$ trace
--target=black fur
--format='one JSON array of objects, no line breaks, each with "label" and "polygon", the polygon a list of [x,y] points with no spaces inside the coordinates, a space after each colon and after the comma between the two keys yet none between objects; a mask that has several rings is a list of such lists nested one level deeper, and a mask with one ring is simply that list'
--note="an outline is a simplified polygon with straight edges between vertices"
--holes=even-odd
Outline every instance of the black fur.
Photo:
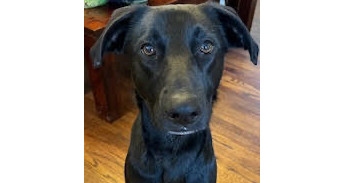
[{"label": "black fur", "polygon": [[[229,47],[240,47],[249,51],[252,62],[256,65],[259,48],[234,10],[215,3],[206,3],[199,5],[174,5],[154,7],[140,6],[129,6],[115,10],[106,28],[90,52],[96,68],[101,66],[104,52],[110,51],[129,55],[132,61],[132,77],[135,85],[137,102],[140,112],[133,126],[130,145],[125,164],[125,179],[127,183],[216,183],[216,160],[214,154],[209,126],[213,102],[216,98],[216,92],[222,75],[224,56]],[[200,51],[209,40],[214,49],[208,54]],[[156,52],[152,55],[145,55],[144,45],[151,45]]]}]

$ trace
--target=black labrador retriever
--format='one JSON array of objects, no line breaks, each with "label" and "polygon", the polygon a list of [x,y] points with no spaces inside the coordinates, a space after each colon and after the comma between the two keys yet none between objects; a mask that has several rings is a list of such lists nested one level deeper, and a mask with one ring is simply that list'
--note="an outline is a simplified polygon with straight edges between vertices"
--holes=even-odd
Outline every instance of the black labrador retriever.
[{"label": "black labrador retriever", "polygon": [[139,5],[126,7],[115,10],[106,28],[92,49],[91,54],[96,68],[102,64],[102,58],[105,52],[109,51],[118,54],[123,53],[129,55],[132,61],[131,67],[137,102],[140,112],[132,128],[130,145],[125,164],[125,179],[127,183],[216,183],[216,161],[213,150],[211,133],[209,127],[213,104],[215,100],[223,69],[224,56],[229,47],[240,47],[249,51],[252,63],[256,64],[259,48],[234,10],[216,3],[207,3],[198,5],[173,5],[154,7],[143,6]]}]

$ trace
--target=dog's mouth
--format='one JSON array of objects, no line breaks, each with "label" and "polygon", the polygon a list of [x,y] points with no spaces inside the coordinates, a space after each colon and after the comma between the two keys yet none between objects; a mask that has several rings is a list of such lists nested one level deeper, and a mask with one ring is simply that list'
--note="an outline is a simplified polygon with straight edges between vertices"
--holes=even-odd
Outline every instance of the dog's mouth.
[{"label": "dog's mouth", "polygon": [[181,130],[178,131],[170,130],[167,132],[168,134],[175,135],[183,136],[186,135],[194,134],[205,129],[204,127],[204,129],[200,129],[188,130],[186,127],[182,127]]},{"label": "dog's mouth", "polygon": [[169,134],[176,135],[180,135],[180,136],[192,134],[196,133],[198,130],[192,130],[190,131],[168,131]]}]

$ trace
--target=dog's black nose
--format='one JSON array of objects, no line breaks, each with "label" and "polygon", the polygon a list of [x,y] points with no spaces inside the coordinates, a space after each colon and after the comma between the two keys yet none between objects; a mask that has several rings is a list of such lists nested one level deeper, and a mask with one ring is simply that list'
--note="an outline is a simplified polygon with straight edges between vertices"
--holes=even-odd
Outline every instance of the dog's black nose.
[{"label": "dog's black nose", "polygon": [[170,97],[168,101],[166,101],[165,108],[165,112],[167,117],[171,120],[177,123],[179,123],[183,125],[189,124],[195,122],[197,118],[198,119],[201,114],[200,106],[198,104],[198,98],[194,95],[193,95],[186,93],[181,93],[179,94],[175,94]]}]

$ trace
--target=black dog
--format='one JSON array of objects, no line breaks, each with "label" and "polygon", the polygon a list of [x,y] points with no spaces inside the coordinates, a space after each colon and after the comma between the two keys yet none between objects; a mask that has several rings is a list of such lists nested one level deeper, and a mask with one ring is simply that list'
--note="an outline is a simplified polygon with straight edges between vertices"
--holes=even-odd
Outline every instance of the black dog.
[{"label": "black dog", "polygon": [[136,91],[136,96],[140,113],[133,126],[130,145],[125,165],[125,178],[127,183],[216,183],[216,160],[214,154],[209,126],[213,102],[216,97],[216,92],[222,75],[224,56],[229,47],[241,47],[249,51],[252,63],[256,64],[259,49],[246,28],[233,9],[214,3],[206,3],[199,5],[174,5],[154,7],[140,6],[130,6],[116,10],[103,33],[91,51],[91,55],[94,60],[95,67],[101,66],[103,54],[108,51],[128,54],[132,60],[132,76]]}]

